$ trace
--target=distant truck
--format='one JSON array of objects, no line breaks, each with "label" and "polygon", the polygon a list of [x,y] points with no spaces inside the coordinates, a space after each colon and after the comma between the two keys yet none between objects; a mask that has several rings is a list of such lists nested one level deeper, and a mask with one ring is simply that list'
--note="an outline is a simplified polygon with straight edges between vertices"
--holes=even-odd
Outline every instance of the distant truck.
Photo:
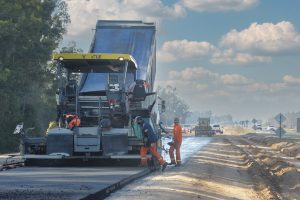
[{"label": "distant truck", "polygon": [[254,130],[262,130],[262,128],[261,124],[255,124],[253,127]]},{"label": "distant truck", "polygon": [[210,125],[210,118],[198,118],[198,124],[195,128],[195,136],[212,136],[216,134],[216,131],[212,129],[212,127]]},{"label": "distant truck", "polygon": [[183,133],[188,134],[189,132],[190,134],[193,128],[193,125],[191,124],[182,124]]},{"label": "distant truck", "polygon": [[218,124],[214,124],[212,127],[212,128],[215,132],[216,133],[224,134],[223,133],[223,128]]}]

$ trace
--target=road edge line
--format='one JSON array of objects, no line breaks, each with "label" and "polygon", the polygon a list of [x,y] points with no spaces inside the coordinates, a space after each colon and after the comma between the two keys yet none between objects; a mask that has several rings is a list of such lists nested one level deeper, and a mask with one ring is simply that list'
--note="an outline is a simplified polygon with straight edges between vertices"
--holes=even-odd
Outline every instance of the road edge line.
[{"label": "road edge line", "polygon": [[81,198],[81,200],[101,200],[107,197],[112,193],[122,188],[135,180],[136,180],[149,174],[153,171],[148,168],[138,173],[125,178],[104,188],[97,192],[89,195],[85,197]]}]

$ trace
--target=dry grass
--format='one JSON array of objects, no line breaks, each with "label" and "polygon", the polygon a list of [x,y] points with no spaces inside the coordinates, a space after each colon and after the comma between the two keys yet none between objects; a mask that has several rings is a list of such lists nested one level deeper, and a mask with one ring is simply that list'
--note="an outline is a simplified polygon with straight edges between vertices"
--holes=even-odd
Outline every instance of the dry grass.
[{"label": "dry grass", "polygon": [[249,128],[240,127],[228,126],[229,127],[224,127],[224,134],[229,135],[243,135],[253,132],[253,130]]}]

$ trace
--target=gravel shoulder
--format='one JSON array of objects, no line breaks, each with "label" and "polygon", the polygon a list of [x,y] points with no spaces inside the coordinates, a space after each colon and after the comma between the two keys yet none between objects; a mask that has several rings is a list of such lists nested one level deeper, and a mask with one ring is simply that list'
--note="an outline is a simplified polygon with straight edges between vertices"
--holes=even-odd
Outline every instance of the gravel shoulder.
[{"label": "gravel shoulder", "polygon": [[125,187],[112,195],[106,199],[121,199],[125,200],[142,199],[253,199],[251,200],[260,199],[260,194],[255,191],[255,184],[248,170],[248,163],[245,155],[234,145],[221,136],[222,137],[214,137],[210,143],[202,148],[199,152],[190,157],[190,159],[180,167],[169,167],[164,173],[160,172],[156,172]]}]

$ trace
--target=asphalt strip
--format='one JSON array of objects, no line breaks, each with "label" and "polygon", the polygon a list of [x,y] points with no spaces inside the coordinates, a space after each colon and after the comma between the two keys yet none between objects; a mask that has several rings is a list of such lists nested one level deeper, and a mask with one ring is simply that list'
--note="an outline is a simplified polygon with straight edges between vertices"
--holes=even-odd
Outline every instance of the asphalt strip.
[{"label": "asphalt strip", "polygon": [[89,195],[81,199],[82,200],[100,200],[104,199],[110,195],[112,193],[120,189],[133,181],[145,176],[152,172],[149,168],[146,169],[138,173],[123,179],[106,187],[95,193]]}]

